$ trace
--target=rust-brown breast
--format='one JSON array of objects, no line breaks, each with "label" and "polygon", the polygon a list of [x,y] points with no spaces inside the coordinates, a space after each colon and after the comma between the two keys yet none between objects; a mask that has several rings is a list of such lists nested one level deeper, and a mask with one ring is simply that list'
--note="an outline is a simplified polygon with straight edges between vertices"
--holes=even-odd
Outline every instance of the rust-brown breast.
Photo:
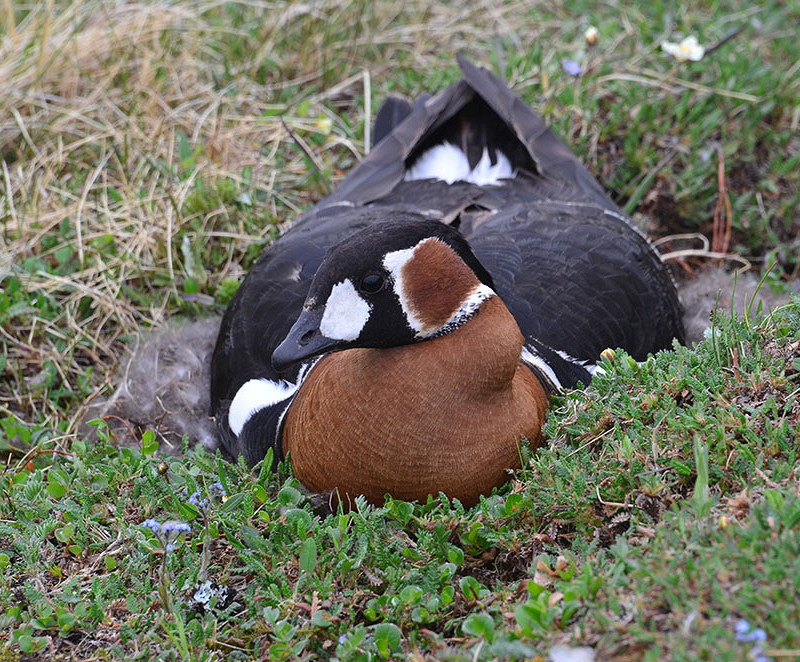
[{"label": "rust-brown breast", "polygon": [[445,336],[416,344],[387,349],[353,349],[335,353],[320,361],[306,379],[286,417],[283,435],[283,451],[289,452],[296,476],[311,490],[322,491],[337,489],[345,502],[362,493],[371,503],[382,503],[385,493],[413,501],[442,491],[468,505],[508,480],[507,469],[520,467],[518,444],[522,437],[538,445],[548,399],[542,387],[530,371],[518,362],[523,339],[514,319],[496,296],[483,303],[479,313],[457,330]]}]

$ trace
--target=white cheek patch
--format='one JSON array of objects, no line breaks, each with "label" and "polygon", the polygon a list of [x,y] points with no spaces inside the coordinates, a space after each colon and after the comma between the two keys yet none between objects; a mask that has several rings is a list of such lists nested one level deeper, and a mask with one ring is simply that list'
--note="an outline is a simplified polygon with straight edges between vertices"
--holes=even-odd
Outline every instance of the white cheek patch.
[{"label": "white cheek patch", "polygon": [[319,328],[322,335],[330,339],[350,341],[357,339],[370,317],[371,307],[369,303],[360,296],[349,279],[345,280],[334,285],[327,300]]},{"label": "white cheek patch", "polygon": [[272,406],[292,396],[297,390],[301,381],[299,377],[297,385],[284,380],[274,381],[263,379],[251,379],[240,387],[230,405],[228,413],[228,424],[232,432],[238,437],[247,421],[257,412],[264,408]]}]

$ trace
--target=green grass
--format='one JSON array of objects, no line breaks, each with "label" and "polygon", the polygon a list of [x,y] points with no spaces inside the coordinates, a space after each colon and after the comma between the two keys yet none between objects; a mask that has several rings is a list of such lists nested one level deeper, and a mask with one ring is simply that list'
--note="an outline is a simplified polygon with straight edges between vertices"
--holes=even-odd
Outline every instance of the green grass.
[{"label": "green grass", "polygon": [[[150,434],[138,448],[121,448],[105,433],[92,445],[75,432],[87,403],[106,393],[133,340],[143,328],[221,312],[245,270],[285,223],[324,195],[365,152],[365,130],[383,96],[436,90],[459,78],[452,54],[459,50],[498,71],[568,141],[611,194],[653,236],[698,231],[711,238],[722,163],[731,207],[731,249],[759,267],[773,264],[768,286],[783,287],[798,273],[800,191],[798,7],[792,3],[695,3],[690,7],[539,3],[455,6],[418,2],[270,6],[190,0],[124,6],[97,1],[0,5],[0,184],[0,446],[6,468],[0,480],[0,659],[194,659],[500,659],[545,658],[553,645],[590,645],[602,659],[745,659],[753,645],[735,640],[740,618],[765,631],[767,654],[781,660],[800,655],[797,600],[800,548],[797,441],[800,434],[800,309],[797,300],[768,319],[716,320],[714,333],[696,350],[677,348],[637,366],[619,351],[589,388],[558,397],[546,425],[547,445],[531,454],[506,487],[469,510],[440,497],[421,505],[395,501],[325,517],[316,514],[286,466],[275,475],[233,465],[195,449],[178,458],[161,456]],[[708,46],[740,26],[743,31],[697,63],[678,64],[659,49],[661,41],[694,32]],[[209,579],[236,592],[231,604],[198,614],[189,604],[207,559]],[[192,528],[170,552],[142,523],[147,519],[188,521]],[[202,512],[187,501],[218,481],[229,495]],[[563,57],[579,61],[584,74],[574,79],[562,70]],[[582,32],[591,23],[600,30],[597,47],[586,46]],[[703,266],[690,258],[683,272]]]},{"label": "green grass", "polygon": [[[549,446],[534,453],[508,486],[469,511],[441,496],[419,505],[390,499],[379,509],[357,501],[352,512],[319,517],[284,467],[277,473],[228,464],[197,449],[180,458],[160,458],[150,435],[140,449],[117,449],[107,438],[92,446],[80,441],[43,462],[17,463],[2,481],[3,510],[15,516],[0,525],[0,599],[6,607],[1,621],[13,651],[46,650],[48,640],[68,642],[77,654],[132,658],[135,648],[162,659],[205,659],[267,655],[273,660],[335,655],[341,659],[386,658],[414,653],[445,659],[519,659],[545,653],[555,642],[589,643],[605,654],[630,654],[648,659],[742,659],[746,647],[735,640],[734,625],[742,617],[766,631],[770,649],[793,649],[800,640],[800,612],[793,596],[800,587],[800,498],[797,493],[797,439],[800,434],[800,306],[797,301],[756,324],[718,320],[715,335],[694,351],[679,347],[639,366],[620,351],[588,390],[571,392],[561,399],[547,423]],[[210,559],[209,577],[236,592],[231,605],[199,614],[189,608],[206,549]],[[192,530],[168,553],[142,522],[149,518],[189,521]],[[188,496],[218,481],[226,488],[227,500],[211,499],[207,514],[188,504]],[[23,434],[9,417],[2,424],[8,436]],[[163,563],[166,599],[158,597]]]}]

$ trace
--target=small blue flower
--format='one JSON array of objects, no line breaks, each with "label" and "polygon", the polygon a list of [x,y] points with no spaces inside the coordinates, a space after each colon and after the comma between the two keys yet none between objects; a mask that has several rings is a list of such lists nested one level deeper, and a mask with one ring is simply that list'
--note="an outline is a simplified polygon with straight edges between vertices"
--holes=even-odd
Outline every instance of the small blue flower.
[{"label": "small blue flower", "polygon": [[150,518],[142,522],[141,525],[152,530],[154,533],[158,533],[161,529],[161,525],[154,519]]},{"label": "small blue flower", "polygon": [[190,525],[185,522],[174,520],[166,520],[163,524],[159,524],[155,519],[147,519],[141,525],[151,529],[162,546],[167,552],[172,551],[177,547],[173,543],[184,533],[189,533],[191,529]]},{"label": "small blue flower", "polygon": [[565,72],[575,77],[580,76],[582,72],[582,68],[580,64],[575,61],[567,59],[562,59],[562,66]]},{"label": "small blue flower", "polygon": [[741,620],[736,625],[736,633],[737,631],[736,639],[740,642],[764,642],[766,639],[766,634],[764,630],[760,628],[750,629],[750,625],[747,621]]},{"label": "small blue flower", "polygon": [[757,628],[751,629],[751,625],[746,620],[742,619],[735,624],[736,640],[740,642],[752,643],[756,644],[750,649],[750,657],[756,662],[773,662],[772,658],[763,655],[762,646],[766,641],[767,637],[765,631],[761,628]]},{"label": "small blue flower", "polygon": [[175,533],[176,535],[183,532],[188,532],[192,529],[188,523],[176,520],[169,520],[164,522],[161,526],[162,532],[169,533]]},{"label": "small blue flower", "polygon": [[339,644],[344,644],[346,639],[346,633],[345,635],[344,633],[339,636]]},{"label": "small blue flower", "polygon": [[189,497],[188,502],[189,504],[201,509],[205,509],[208,505],[208,499],[201,499],[200,492],[195,492]]},{"label": "small blue flower", "polygon": [[210,496],[218,498],[222,498],[227,496],[227,493],[223,485],[219,481],[211,484],[208,488]]},{"label": "small blue flower", "polygon": [[[227,495],[226,490],[220,482],[215,482],[208,486],[208,493],[210,498],[224,500]],[[204,510],[208,508],[209,504],[209,498],[201,498],[201,493],[197,491],[188,497],[188,503],[194,506],[200,510]]]}]

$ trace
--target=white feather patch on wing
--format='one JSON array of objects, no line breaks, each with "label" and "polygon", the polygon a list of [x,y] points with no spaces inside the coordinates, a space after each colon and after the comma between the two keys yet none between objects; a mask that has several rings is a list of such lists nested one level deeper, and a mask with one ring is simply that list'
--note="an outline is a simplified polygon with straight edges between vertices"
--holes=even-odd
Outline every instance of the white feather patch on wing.
[{"label": "white feather patch on wing", "polygon": [[496,163],[492,165],[488,150],[484,148],[481,158],[472,170],[466,155],[461,149],[450,143],[445,142],[429,149],[420,156],[407,171],[405,175],[405,181],[428,179],[437,179],[451,184],[456,181],[465,181],[480,185],[501,185],[503,179],[510,179],[515,176],[509,160],[502,152],[496,149]]},{"label": "white feather patch on wing", "polygon": [[360,296],[349,278],[334,285],[326,302],[319,329],[323,336],[331,339],[348,341],[357,339],[370,317],[371,307],[369,303]]},{"label": "white feather patch on wing", "polygon": [[523,345],[520,358],[523,362],[541,373],[543,377],[549,380],[553,388],[558,391],[563,389],[562,384],[549,364],[533,349]]},{"label": "white feather patch on wing", "polygon": [[262,378],[260,379],[252,379],[244,383],[239,389],[231,402],[228,413],[228,424],[232,432],[238,437],[247,421],[257,412],[264,408],[272,406],[289,398],[296,392],[302,380],[298,378],[298,383],[296,384],[283,380],[277,381]]},{"label": "white feather patch on wing", "polygon": [[596,364],[591,364],[588,360],[584,360],[578,359],[561,350],[555,350],[557,354],[567,361],[580,366],[587,370],[591,374],[589,375],[594,375],[598,367]]}]

